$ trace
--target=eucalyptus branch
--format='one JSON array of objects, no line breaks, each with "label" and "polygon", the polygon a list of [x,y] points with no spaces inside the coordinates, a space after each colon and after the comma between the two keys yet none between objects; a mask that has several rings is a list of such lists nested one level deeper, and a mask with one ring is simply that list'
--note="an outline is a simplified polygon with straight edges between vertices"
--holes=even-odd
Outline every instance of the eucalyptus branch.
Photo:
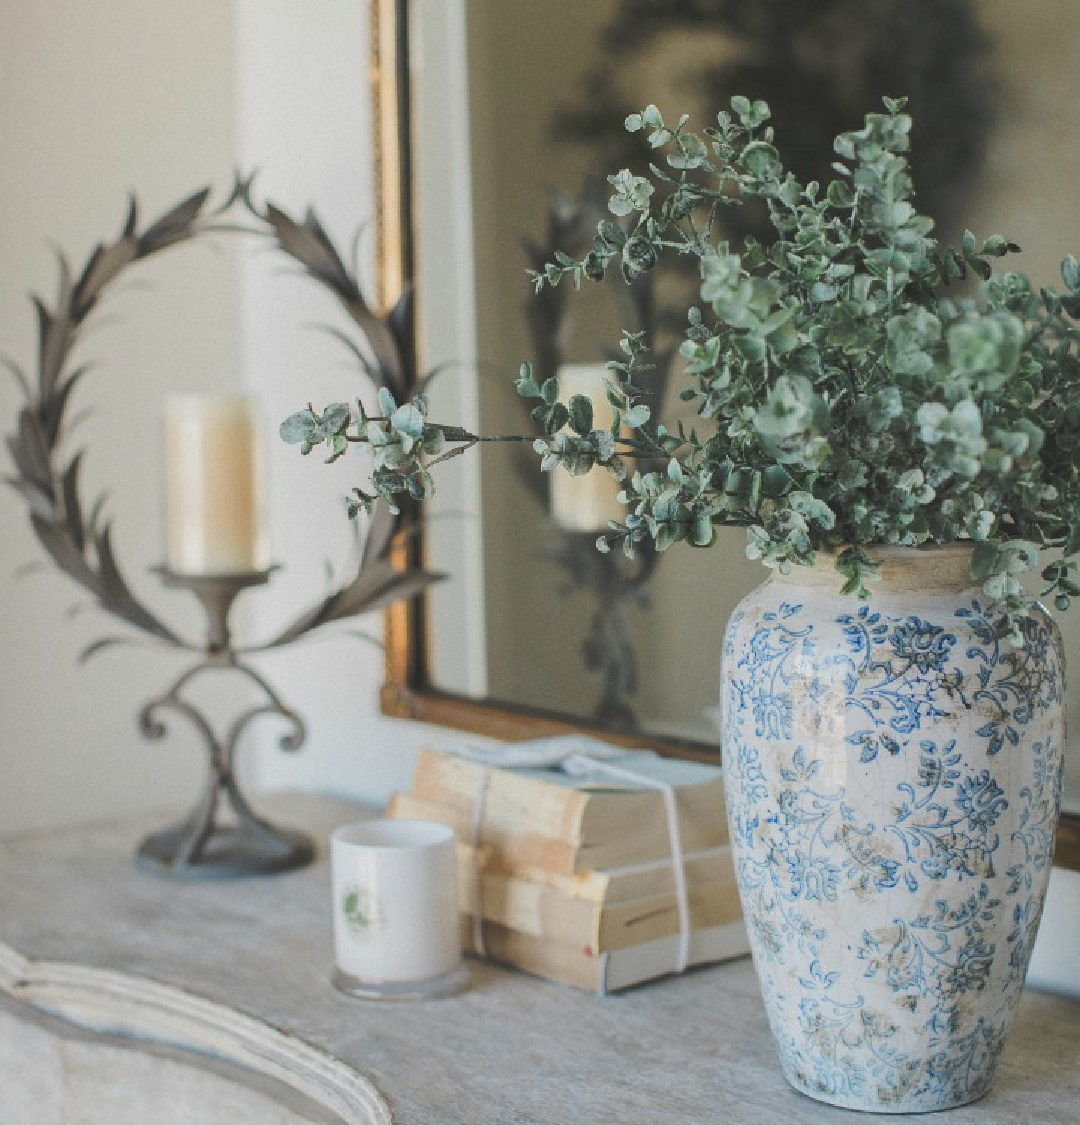
[{"label": "eucalyptus branch", "polygon": [[[447,442],[466,442],[468,448],[480,443],[521,442],[531,442],[535,440],[533,435],[510,434],[506,435],[477,435],[459,426],[437,423],[430,424],[440,431]],[[349,433],[346,429],[342,435],[351,443],[370,444],[370,438],[360,433]],[[381,416],[367,416],[367,424],[382,425],[390,429],[391,419]],[[309,403],[304,416],[313,420],[319,417]],[[326,410],[330,410],[338,404],[331,404]]]},{"label": "eucalyptus branch", "polygon": [[[707,547],[721,525],[746,527],[748,555],[779,569],[812,562],[817,550],[834,550],[849,593],[867,595],[878,545],[972,542],[972,572],[1013,638],[1032,601],[1019,582],[1047,546],[1061,553],[1042,573],[1057,606],[1065,609],[1080,589],[1073,576],[1080,539],[1080,266],[1071,255],[1062,264],[1063,291],[1035,289],[1019,272],[994,273],[994,262],[1019,249],[998,234],[980,241],[967,230],[956,248],[939,245],[932,221],[916,210],[908,157],[912,124],[901,100],[885,99],[885,109],[834,140],[833,180],[803,183],[784,167],[764,103],[737,96],[707,129],[694,133],[684,118],[670,128],[654,105],[626,118],[627,131],[643,134],[655,160],[646,176],[624,169],[609,177],[611,217],[598,222],[591,246],[579,257],[560,251],[530,275],[536,291],[603,279],[615,268],[628,282],[657,269],[665,258],[692,255],[699,267],[699,301],[688,309],[680,356],[702,433],[656,422],[636,380],[647,367],[647,343],[638,333],[625,333],[606,388],[615,419],[609,429],[594,429],[592,403],[581,395],[562,402],[556,376],[538,382],[525,364],[516,383],[541,431],[534,443],[543,467],[578,474],[602,467],[621,480],[627,518],[599,541],[602,549],[650,543],[661,551],[680,541]],[[489,438],[427,421],[427,401],[421,396],[401,406],[388,396],[378,424],[358,411],[354,424],[374,453],[373,492],[356,491],[363,505],[404,492],[420,499],[431,490],[430,467]],[[286,422],[306,452],[326,441],[333,460],[346,447],[340,406]],[[723,212],[755,200],[765,205],[774,239],[735,246],[725,236]],[[979,282],[974,294],[952,295],[949,288],[972,276]],[[444,453],[447,440],[460,440],[462,448]]]}]

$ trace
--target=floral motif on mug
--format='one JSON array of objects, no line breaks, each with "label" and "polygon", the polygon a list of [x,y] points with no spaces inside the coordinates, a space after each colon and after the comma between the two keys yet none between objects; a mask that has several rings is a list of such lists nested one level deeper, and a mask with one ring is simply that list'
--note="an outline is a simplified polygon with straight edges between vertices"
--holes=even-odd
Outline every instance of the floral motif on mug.
[{"label": "floral motif on mug", "polygon": [[382,915],[374,895],[367,889],[351,883],[344,891],[341,904],[342,912],[348,926],[349,932],[359,937],[368,936],[377,931],[381,924]]}]

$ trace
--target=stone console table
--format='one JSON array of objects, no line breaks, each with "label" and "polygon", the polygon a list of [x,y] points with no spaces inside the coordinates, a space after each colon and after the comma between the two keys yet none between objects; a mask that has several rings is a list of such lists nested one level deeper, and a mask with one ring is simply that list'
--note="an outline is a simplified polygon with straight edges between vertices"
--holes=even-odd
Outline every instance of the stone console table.
[{"label": "stone console table", "polygon": [[[329,984],[332,956],[326,847],[315,865],[303,871],[227,884],[175,883],[137,869],[130,858],[141,836],[163,820],[0,838],[0,1029],[0,1119],[6,1125],[126,1122],[385,1122],[478,1125],[715,1125],[720,1122],[815,1125],[899,1120],[833,1110],[793,1093],[780,1075],[749,961],[707,968],[605,999],[470,960],[470,988],[452,999],[400,1004],[357,1001],[338,994]],[[939,1117],[943,1125],[1080,1122],[1080,1003],[1030,991],[1024,998],[995,1089],[982,1102]],[[323,841],[334,825],[358,817],[357,809],[311,798],[289,797],[268,804],[276,822],[309,829]],[[81,1076],[85,1111],[62,1106],[58,1087]],[[31,1056],[42,1042],[54,1046],[49,1081]],[[102,1044],[101,1064],[89,1062],[95,1042]]]}]

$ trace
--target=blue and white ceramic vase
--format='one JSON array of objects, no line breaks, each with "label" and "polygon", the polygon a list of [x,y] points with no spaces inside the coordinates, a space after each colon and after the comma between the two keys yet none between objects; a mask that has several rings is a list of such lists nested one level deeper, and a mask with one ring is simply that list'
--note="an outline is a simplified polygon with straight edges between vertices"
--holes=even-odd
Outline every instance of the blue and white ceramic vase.
[{"label": "blue and white ceramic vase", "polygon": [[970,1103],[989,1089],[1020,996],[1049,878],[1059,806],[1064,730],[1063,654],[1058,629],[1041,610],[1026,619],[1021,649],[997,640],[980,590],[969,577],[967,549],[884,549],[881,579],[868,602],[843,595],[831,557],[771,578],[739,604],[726,631],[723,665],[723,741],[728,807],[740,892],[757,971],[785,1076],[802,1093],[839,1106],[873,1112],[925,1112]]}]

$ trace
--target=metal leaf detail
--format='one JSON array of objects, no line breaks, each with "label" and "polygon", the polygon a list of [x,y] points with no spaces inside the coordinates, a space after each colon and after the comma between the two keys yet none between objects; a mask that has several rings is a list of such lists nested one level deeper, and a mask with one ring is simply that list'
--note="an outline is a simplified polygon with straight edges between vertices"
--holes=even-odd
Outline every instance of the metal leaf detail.
[{"label": "metal leaf detail", "polygon": [[248,204],[253,213],[267,224],[280,249],[303,267],[304,272],[333,292],[365,339],[374,356],[377,373],[374,377],[377,385],[386,386],[400,402],[409,395],[407,365],[411,350],[411,329],[408,315],[399,315],[396,308],[386,317],[373,312],[365,300],[355,275],[349,271],[314,212],[309,209],[303,222],[299,223],[271,203],[261,213],[246,196]]},{"label": "metal leaf detail", "polygon": [[[26,499],[32,528],[46,554],[65,574],[91,594],[100,608],[156,641],[175,647],[193,648],[137,598],[123,576],[113,551],[110,525],[100,522],[106,496],[99,496],[87,511],[80,494],[80,470],[86,451],[62,458],[67,410],[89,366],[68,367],[85,324],[111,285],[131,266],[170,247],[215,235],[240,232],[270,240],[276,248],[337,297],[361,339],[331,326],[329,330],[348,346],[365,377],[404,399],[413,357],[409,294],[384,316],[370,309],[354,272],[348,267],[314,212],[309,209],[301,223],[270,203],[260,210],[251,200],[252,178],[237,177],[224,204],[209,211],[210,187],[193,192],[140,230],[140,210],[135,196],[130,198],[120,235],[96,246],[78,272],[59,254],[56,299],[51,306],[39,296],[32,296],[38,323],[37,360],[33,378],[10,358],[0,360],[16,379],[25,401],[6,443],[16,472],[6,480]],[[325,624],[379,609],[397,600],[414,596],[441,576],[416,568],[400,570],[392,559],[396,525],[388,516],[375,519],[355,573],[259,649],[282,646]],[[257,220],[256,228],[221,222],[221,216],[238,204]],[[89,645],[80,655],[82,660],[130,638],[112,635]]]}]

